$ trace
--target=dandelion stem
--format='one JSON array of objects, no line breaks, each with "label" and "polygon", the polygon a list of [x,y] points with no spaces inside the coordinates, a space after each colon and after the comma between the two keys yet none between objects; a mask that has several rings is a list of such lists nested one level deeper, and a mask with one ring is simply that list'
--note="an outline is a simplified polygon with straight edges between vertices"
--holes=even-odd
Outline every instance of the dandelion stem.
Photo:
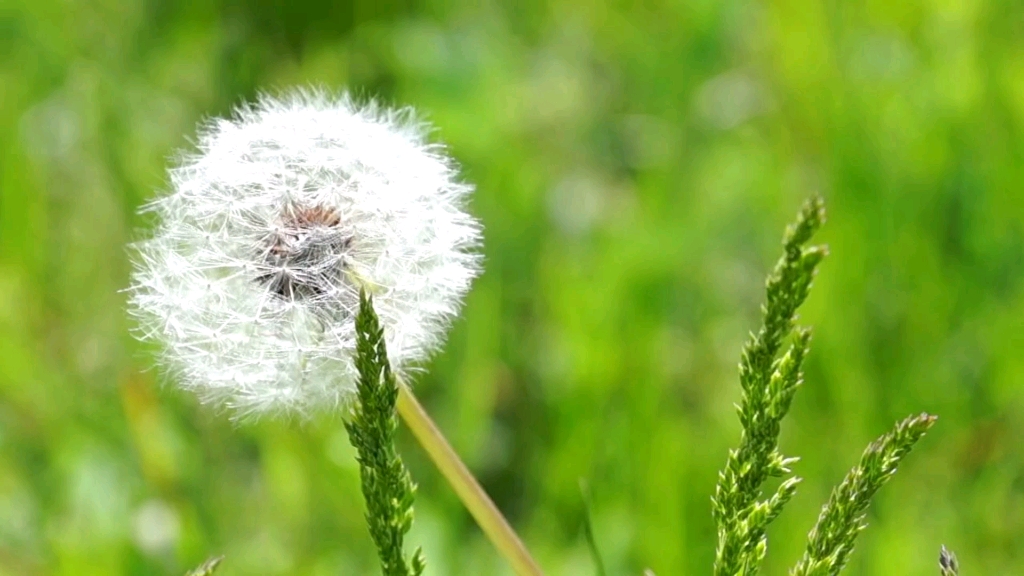
[{"label": "dandelion stem", "polygon": [[399,381],[398,411],[417,439],[460,498],[486,535],[511,565],[518,576],[543,576],[543,573],[513,529],[462,461],[404,382]]}]

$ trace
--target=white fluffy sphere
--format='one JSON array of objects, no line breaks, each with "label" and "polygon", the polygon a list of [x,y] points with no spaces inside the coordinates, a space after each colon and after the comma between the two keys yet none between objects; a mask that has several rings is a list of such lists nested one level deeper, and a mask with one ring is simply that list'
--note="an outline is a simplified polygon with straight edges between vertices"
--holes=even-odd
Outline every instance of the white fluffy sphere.
[{"label": "white fluffy sphere", "polygon": [[391,363],[398,372],[415,365],[436,350],[479,268],[480,225],[463,208],[471,187],[461,182],[442,148],[425,142],[425,125],[413,120],[408,110],[395,111],[354,104],[347,96],[335,98],[316,92],[297,92],[281,99],[263,98],[256,104],[238,109],[233,119],[208,122],[199,133],[197,153],[184,157],[171,172],[171,190],[143,209],[156,215],[153,236],[137,243],[129,310],[138,319],[140,338],[161,343],[163,363],[179,385],[242,416],[269,413],[307,413],[335,408],[351,399],[355,390],[354,323],[360,287],[371,293],[384,330]]}]

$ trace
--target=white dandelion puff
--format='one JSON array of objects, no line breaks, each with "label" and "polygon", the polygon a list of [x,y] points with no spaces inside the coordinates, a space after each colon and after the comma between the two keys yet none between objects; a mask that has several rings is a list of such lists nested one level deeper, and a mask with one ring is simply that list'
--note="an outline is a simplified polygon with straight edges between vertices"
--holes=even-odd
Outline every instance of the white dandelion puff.
[{"label": "white dandelion puff", "polygon": [[241,416],[274,413],[307,413],[336,408],[353,398],[357,373],[352,357],[360,288],[370,291],[384,331],[391,362],[398,372],[418,364],[438,348],[479,268],[480,226],[463,208],[471,187],[459,181],[455,169],[440,147],[426,142],[424,126],[407,110],[388,110],[317,92],[300,92],[278,99],[264,97],[255,105],[239,108],[232,119],[212,120],[201,129],[195,154],[184,157],[170,173],[171,190],[143,208],[156,217],[152,236],[136,244],[129,309],[137,320],[141,339],[161,343],[161,360],[177,383],[209,402],[230,408]]}]

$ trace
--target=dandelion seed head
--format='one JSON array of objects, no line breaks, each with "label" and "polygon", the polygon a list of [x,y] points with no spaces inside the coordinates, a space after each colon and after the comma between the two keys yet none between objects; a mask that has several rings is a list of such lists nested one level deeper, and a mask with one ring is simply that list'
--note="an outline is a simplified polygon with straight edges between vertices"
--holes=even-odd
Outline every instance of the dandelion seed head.
[{"label": "dandelion seed head", "polygon": [[360,288],[371,293],[384,330],[391,363],[400,372],[415,367],[439,347],[479,267],[480,226],[463,208],[472,188],[462,182],[441,148],[425,140],[426,127],[407,110],[391,110],[317,92],[296,92],[279,99],[267,97],[237,110],[233,118],[212,120],[201,128],[195,153],[184,155],[170,173],[170,190],[142,209],[156,220],[152,234],[135,245],[129,309],[138,322],[139,337],[161,344],[161,362],[177,384],[242,417],[273,413],[307,414],[336,408],[352,398],[357,374],[352,357]]}]

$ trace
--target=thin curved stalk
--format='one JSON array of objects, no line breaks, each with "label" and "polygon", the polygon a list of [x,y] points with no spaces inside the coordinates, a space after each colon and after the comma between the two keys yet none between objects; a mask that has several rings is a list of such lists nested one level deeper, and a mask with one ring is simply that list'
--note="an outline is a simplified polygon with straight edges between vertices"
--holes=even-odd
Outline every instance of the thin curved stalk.
[{"label": "thin curved stalk", "polygon": [[400,381],[397,408],[400,415],[486,535],[511,565],[518,576],[543,576],[543,573],[513,529],[462,461],[404,382]]}]

